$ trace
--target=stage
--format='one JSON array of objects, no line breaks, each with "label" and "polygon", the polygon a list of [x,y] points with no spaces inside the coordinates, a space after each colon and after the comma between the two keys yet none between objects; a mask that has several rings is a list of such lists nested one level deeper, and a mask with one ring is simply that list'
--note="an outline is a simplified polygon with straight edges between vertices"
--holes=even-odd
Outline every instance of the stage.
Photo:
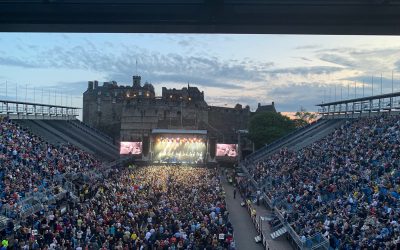
[{"label": "stage", "polygon": [[208,144],[207,131],[203,130],[180,130],[158,129],[153,129],[150,141],[150,160],[152,163],[167,164],[187,164],[192,165],[205,164],[208,152]]},{"label": "stage", "polygon": [[133,155],[137,161],[145,162],[149,164],[162,165],[185,165],[202,166],[210,164],[225,163],[233,164],[237,161],[238,149],[238,144],[229,144],[219,143],[214,139],[209,139],[208,134],[206,130],[165,129],[153,129],[149,137],[143,141],[129,142],[121,142],[121,155]]}]

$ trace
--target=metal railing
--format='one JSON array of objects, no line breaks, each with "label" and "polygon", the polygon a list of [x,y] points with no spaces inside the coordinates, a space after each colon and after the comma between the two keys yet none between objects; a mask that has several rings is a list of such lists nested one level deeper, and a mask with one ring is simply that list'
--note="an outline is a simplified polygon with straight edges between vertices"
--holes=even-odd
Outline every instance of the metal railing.
[{"label": "metal railing", "polygon": [[[329,240],[320,233],[317,233],[310,237],[309,237],[304,241],[302,241],[299,235],[295,231],[288,221],[284,217],[276,205],[281,205],[284,201],[281,199],[278,200],[278,204],[276,198],[274,198],[274,201],[269,198],[266,192],[262,192],[262,197],[267,204],[274,212],[276,216],[284,227],[285,227],[288,233],[298,248],[302,250],[316,249],[318,248],[329,249]],[[254,188],[259,189],[261,185],[255,181],[250,175],[246,167],[242,163],[241,166],[242,169],[247,175],[254,187]]]},{"label": "metal railing", "polygon": [[81,121],[76,119],[77,120],[69,120],[68,122],[74,126],[80,129],[88,132],[102,140],[110,145],[115,146],[113,143],[113,139],[112,138],[101,131]]},{"label": "metal railing", "polygon": [[313,126],[316,128],[325,123],[323,122],[327,122],[327,120],[323,119],[318,119],[318,120],[301,128],[299,128],[278,139],[274,141],[270,144],[264,146],[246,157],[246,159],[254,161],[255,160],[266,155],[276,149],[279,148],[280,144],[281,143],[285,141],[295,135],[299,135],[305,132]]},{"label": "metal railing", "polygon": [[367,97],[358,98],[346,100],[337,101],[329,103],[324,103],[317,105],[321,108],[317,109],[319,113],[324,116],[331,116],[344,114],[345,115],[352,115],[355,113],[360,113],[383,112],[400,110],[400,92],[395,92],[397,93],[386,94]]},{"label": "metal railing", "polygon": [[54,105],[35,103],[14,101],[0,100],[0,115],[4,115],[12,117],[14,119],[20,119],[49,118],[51,117],[61,119],[59,118],[68,119],[75,119],[79,115],[78,112],[79,108],[73,107]]}]

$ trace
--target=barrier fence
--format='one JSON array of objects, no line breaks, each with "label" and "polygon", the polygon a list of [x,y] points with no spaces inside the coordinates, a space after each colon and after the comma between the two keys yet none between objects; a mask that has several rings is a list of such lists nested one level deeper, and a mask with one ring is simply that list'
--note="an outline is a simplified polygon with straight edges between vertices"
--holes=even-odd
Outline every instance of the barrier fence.
[{"label": "barrier fence", "polygon": [[247,211],[249,214],[257,232],[257,236],[255,238],[256,242],[257,237],[261,237],[257,240],[260,240],[262,243],[265,249],[266,250],[270,250],[270,247],[266,239],[268,235],[264,235],[263,228],[263,222],[261,216],[257,216],[257,214],[256,210],[252,204],[253,203],[249,200],[246,200],[245,204]]}]

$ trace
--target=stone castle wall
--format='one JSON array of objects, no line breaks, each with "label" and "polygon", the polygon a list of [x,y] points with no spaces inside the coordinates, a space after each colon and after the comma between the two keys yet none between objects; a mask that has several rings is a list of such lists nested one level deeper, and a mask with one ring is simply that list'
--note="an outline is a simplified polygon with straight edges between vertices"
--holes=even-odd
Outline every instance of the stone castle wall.
[{"label": "stone castle wall", "polygon": [[155,97],[153,85],[147,83],[142,87],[140,83],[140,78],[134,76],[134,82],[133,86],[118,86],[115,82],[105,83],[99,87],[97,82],[88,82],[88,88],[83,95],[83,121],[88,124],[104,132],[114,138],[116,142],[121,140],[136,141],[141,141],[150,135],[152,129],[202,129],[207,130],[210,138],[214,138],[217,142],[233,143],[237,143],[237,131],[247,129],[251,114],[250,110],[248,106],[244,108],[238,104],[233,108],[210,106],[204,101],[204,92],[200,92],[196,87],[185,87],[180,90],[162,88],[162,97]]}]

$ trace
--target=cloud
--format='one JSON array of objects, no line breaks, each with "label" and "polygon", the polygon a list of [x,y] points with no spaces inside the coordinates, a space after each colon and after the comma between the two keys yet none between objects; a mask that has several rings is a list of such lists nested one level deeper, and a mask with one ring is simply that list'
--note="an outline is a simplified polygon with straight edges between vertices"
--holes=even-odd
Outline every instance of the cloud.
[{"label": "cloud", "polygon": [[[331,97],[329,97],[329,89],[331,86],[317,82],[306,82],[300,83],[290,82],[285,84],[279,85],[274,84],[274,86],[265,90],[260,90],[255,94],[247,94],[239,95],[235,94],[231,95],[213,96],[206,96],[207,102],[217,106],[224,106],[233,107],[237,102],[244,106],[249,105],[254,112],[259,102],[263,105],[271,104],[273,101],[278,112],[289,112],[299,110],[300,107],[304,107],[309,111],[317,111],[318,109],[317,105],[325,100],[329,100],[333,98],[333,90],[331,93]],[[339,98],[339,91],[337,94],[337,98]]]},{"label": "cloud", "polygon": [[104,73],[109,80],[115,80],[119,82],[131,83],[131,76],[135,73],[136,63],[138,61],[138,73],[151,82],[167,82],[165,81],[180,83],[192,82],[200,86],[237,89],[242,88],[240,83],[244,81],[260,82],[264,80],[268,68],[273,65],[271,62],[258,63],[248,60],[237,61],[233,60],[222,60],[216,57],[194,56],[186,55],[175,53],[164,54],[157,52],[152,52],[133,46],[120,46],[120,50],[112,53],[102,50],[90,41],[86,41],[84,45],[78,45],[70,47],[54,46],[44,50],[38,51],[36,56],[29,56],[29,58],[20,58],[0,56],[0,64],[9,66],[50,68],[75,69],[94,71]]},{"label": "cloud", "polygon": [[394,63],[395,69],[396,71],[400,71],[400,60],[398,60]]},{"label": "cloud", "polygon": [[298,110],[301,105],[310,111],[317,111],[317,107],[315,105],[322,102],[324,97],[324,91],[328,87],[319,83],[314,82],[310,82],[298,84],[293,82],[283,86],[274,88],[268,91],[268,96],[273,96],[277,110],[282,112],[289,111],[293,111]]},{"label": "cloud", "polygon": [[[372,48],[368,49],[345,47],[323,49],[322,45],[313,44],[296,47],[294,64],[277,67],[273,62],[256,60],[249,55],[249,58],[222,59],[207,51],[208,46],[199,46],[207,41],[190,36],[175,35],[165,40],[180,52],[169,53],[161,51],[151,51],[126,41],[115,41],[111,40],[97,43],[92,40],[83,38],[77,42],[68,35],[63,35],[62,43],[57,43],[53,46],[45,46],[16,40],[14,49],[22,53],[0,53],[0,65],[30,69],[34,71],[52,72],[55,76],[59,70],[78,77],[63,80],[65,82],[56,82],[53,87],[63,92],[80,96],[87,86],[87,80],[93,80],[106,81],[115,80],[120,84],[132,84],[131,76],[137,73],[142,76],[142,81],[149,81],[157,87],[164,86],[180,86],[190,84],[206,90],[206,98],[209,103],[221,105],[228,104],[232,106],[238,103],[255,107],[258,102],[267,103],[276,102],[278,111],[294,111],[303,106],[310,110],[315,110],[314,104],[321,102],[321,97],[328,87],[319,83],[329,83],[351,81],[361,82],[365,75],[368,80],[372,74],[378,77],[381,70],[400,70],[400,49],[396,47],[387,48]],[[384,79],[384,90],[389,86],[388,79]],[[221,40],[231,39],[222,35]],[[285,57],[283,61],[277,60],[279,64],[286,61]],[[369,86],[366,79],[365,87]],[[79,74],[72,73],[79,70]]]},{"label": "cloud", "polygon": [[[260,90],[255,94],[245,94],[241,95],[236,94],[216,96],[206,96],[207,102],[217,106],[224,106],[233,107],[237,102],[244,106],[249,105],[254,112],[259,102],[264,105],[270,104],[274,102],[278,112],[296,111],[302,106],[306,108],[309,111],[316,111],[319,109],[316,105],[324,101],[330,100],[334,99],[332,86],[324,84],[320,84],[319,82],[306,82],[300,83],[290,82],[285,84],[279,85],[274,84],[274,86],[266,90]],[[331,88],[331,95],[329,98],[329,90]],[[339,89],[337,93],[337,98],[339,98]]]},{"label": "cloud", "polygon": [[396,68],[395,62],[400,55],[400,48],[393,47],[391,48],[382,48],[366,49],[344,48],[336,48],[323,50],[319,50],[316,55],[320,60],[347,68],[365,72],[383,72],[392,70]]},{"label": "cloud", "polygon": [[180,46],[187,47],[188,47],[193,45],[193,39],[182,39],[177,42]]},{"label": "cloud", "polygon": [[304,57],[296,57],[299,59],[304,60],[302,61],[312,62],[312,60],[308,58]]},{"label": "cloud", "polygon": [[399,80],[394,74],[393,83],[391,76],[383,76],[381,79],[380,75],[371,76],[365,75],[358,75],[360,76],[349,77],[341,79],[341,80],[345,81],[344,86],[346,89],[349,84],[351,89],[354,93],[354,87],[357,86],[357,91],[361,96],[364,90],[365,97],[372,95],[372,88],[373,86],[374,95],[381,94],[381,88],[383,94],[390,93],[392,92],[392,82],[393,84],[393,91],[396,92],[400,91]]},{"label": "cloud", "polygon": [[239,104],[243,105],[243,109],[246,105],[249,105],[252,109],[250,110],[254,111],[257,106],[258,102],[260,102],[260,100],[258,100],[252,96],[235,95],[232,95],[228,96],[206,96],[206,101],[213,106],[220,106],[233,107],[237,104]]},{"label": "cloud", "polygon": [[238,85],[230,83],[226,83],[204,77],[195,76],[191,76],[189,82],[187,76],[178,74],[165,74],[163,75],[159,74],[151,78],[153,79],[157,82],[170,82],[185,83],[190,82],[188,83],[194,84],[198,86],[211,87],[219,88],[238,89],[243,89],[243,86]]},{"label": "cloud", "polygon": [[302,46],[298,46],[294,48],[297,50],[309,50],[318,49],[322,47],[321,45],[306,45]]},{"label": "cloud", "polygon": [[87,89],[87,81],[79,81],[75,82],[59,82],[54,85],[47,86],[46,89],[56,89],[57,91],[66,95],[81,96],[83,92]]},{"label": "cloud", "polygon": [[274,76],[284,74],[290,74],[308,76],[306,75],[323,74],[327,74],[334,73],[340,71],[344,70],[343,69],[342,67],[324,66],[312,66],[310,67],[294,67],[282,68],[268,71],[268,74],[269,73]]},{"label": "cloud", "polygon": [[9,66],[14,66],[28,68],[36,68],[40,66],[35,62],[29,62],[28,60],[24,60],[19,58],[13,57],[1,57],[0,55],[0,65]]},{"label": "cloud", "polygon": [[356,66],[356,62],[353,60],[344,56],[337,55],[333,54],[327,54],[329,53],[321,55],[319,59],[323,61],[331,63],[342,66],[343,67],[354,67]]}]

